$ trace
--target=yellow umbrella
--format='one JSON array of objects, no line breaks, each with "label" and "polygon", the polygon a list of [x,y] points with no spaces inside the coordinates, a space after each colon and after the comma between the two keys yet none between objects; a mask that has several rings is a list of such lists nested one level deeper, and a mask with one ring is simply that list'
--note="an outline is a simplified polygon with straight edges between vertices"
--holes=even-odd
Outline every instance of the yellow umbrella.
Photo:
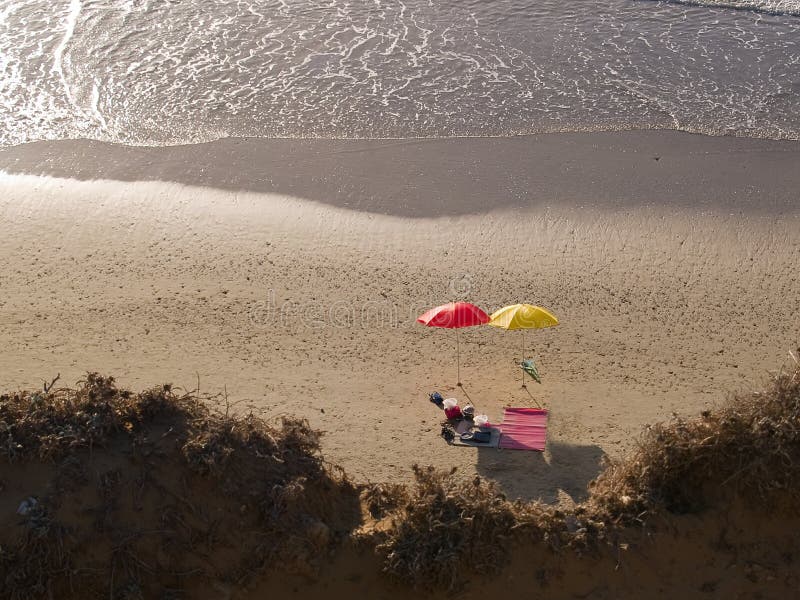
[{"label": "yellow umbrella", "polygon": [[[508,330],[522,330],[522,360],[525,360],[524,330],[551,327],[559,324],[557,317],[544,308],[528,304],[514,304],[502,308],[494,312],[490,317],[489,325]],[[525,387],[523,370],[522,377],[522,385]]]}]

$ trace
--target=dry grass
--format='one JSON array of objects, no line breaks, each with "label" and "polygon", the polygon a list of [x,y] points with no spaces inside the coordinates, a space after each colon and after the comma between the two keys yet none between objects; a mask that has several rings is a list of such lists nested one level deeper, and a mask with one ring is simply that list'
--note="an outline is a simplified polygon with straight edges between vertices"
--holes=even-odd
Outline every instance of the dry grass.
[{"label": "dry grass", "polygon": [[478,477],[468,482],[456,476],[456,470],[440,471],[430,467],[424,468],[414,465],[415,485],[410,492],[406,491],[392,516],[391,527],[378,538],[376,550],[384,558],[384,571],[396,579],[419,589],[445,589],[452,592],[459,590],[464,583],[475,576],[496,574],[507,564],[514,542],[538,542],[544,548],[557,553],[565,548],[580,553],[593,548],[606,537],[606,524],[591,517],[580,506],[574,514],[540,502],[509,501],[494,482]]},{"label": "dry grass", "polygon": [[160,414],[186,417],[202,404],[190,395],[179,397],[172,393],[170,386],[150,390],[137,395],[115,388],[113,379],[90,373],[77,389],[52,389],[45,385],[45,391],[23,392],[0,395],[0,452],[9,463],[25,462],[33,460],[50,461],[76,450],[105,444],[116,432],[136,433],[148,420]]},{"label": "dry grass", "polygon": [[409,492],[407,486],[400,484],[383,483],[381,484],[371,484],[363,486],[361,497],[362,502],[373,519],[379,520],[386,515],[396,511],[409,500]]},{"label": "dry grass", "polygon": [[648,427],[639,441],[636,451],[624,460],[609,465],[592,486],[588,506],[614,521],[634,522],[643,520],[649,514],[665,510],[672,513],[696,512],[713,503],[722,494],[763,501],[779,490],[782,496],[800,500],[800,369],[777,375],[766,390],[735,396],[716,409],[703,412],[699,418],[685,419],[676,417],[669,422]]},{"label": "dry grass", "polygon": [[476,477],[472,482],[463,482],[453,477],[454,471],[446,472],[437,471],[431,467],[421,468],[415,465],[414,472],[416,483],[415,488],[401,507],[387,538],[378,546],[378,550],[385,558],[385,571],[417,587],[442,587],[452,590],[457,588],[461,580],[473,574],[494,573],[507,556],[508,548],[507,542],[517,522],[518,508],[501,494],[492,483]]},{"label": "dry grass", "polygon": [[22,532],[16,545],[9,547],[0,546],[0,579],[3,583],[0,597],[7,597],[13,600],[22,600],[50,595],[53,580],[65,580],[70,582],[73,569],[71,554],[65,541],[67,529],[49,516],[46,508],[40,506],[32,510],[25,518]]},{"label": "dry grass", "polygon": [[[252,415],[233,416],[215,411],[193,394],[178,394],[167,385],[135,395],[115,387],[112,379],[90,374],[77,390],[49,390],[0,396],[0,462],[53,464],[56,474],[36,510],[18,520],[15,538],[0,534],[0,598],[87,597],[86,589],[101,589],[105,597],[155,597],[166,589],[180,589],[184,574],[240,584],[254,574],[273,567],[309,574],[339,539],[351,533],[361,523],[361,506],[387,526],[374,529],[367,542],[381,555],[386,573],[416,587],[457,590],[466,578],[498,572],[507,562],[514,541],[538,542],[546,550],[586,552],[623,539],[626,528],[658,515],[696,511],[733,497],[766,500],[777,495],[800,501],[800,369],[777,375],[765,391],[739,395],[694,419],[679,419],[647,428],[632,456],[610,465],[591,486],[589,500],[566,512],[540,503],[509,502],[493,483],[477,477],[467,482],[451,473],[414,466],[415,484],[410,487],[394,484],[353,486],[342,471],[325,463],[319,453],[320,436],[304,420],[284,419],[275,427]],[[79,491],[95,481],[94,529],[77,530],[56,514],[68,489]],[[91,480],[85,462],[104,452],[116,461],[123,453],[127,458]],[[129,496],[146,526],[122,523],[124,499]],[[89,567],[79,549],[88,542],[100,549]],[[148,499],[148,489],[158,492],[161,504]],[[221,567],[219,556],[229,557]]]},{"label": "dry grass", "polygon": [[396,578],[422,588],[457,589],[465,573],[484,574],[497,572],[507,561],[511,540],[536,541],[552,551],[591,552],[606,543],[618,544],[626,526],[645,523],[649,515],[699,510],[730,495],[767,499],[777,492],[800,500],[800,369],[778,375],[765,391],[734,397],[716,410],[706,411],[698,419],[679,419],[647,428],[635,452],[625,460],[611,464],[591,486],[590,499],[566,512],[541,503],[510,503],[494,485],[478,478],[467,484],[449,473],[415,467],[416,486],[393,514],[392,526],[377,546],[385,561],[385,570]]},{"label": "dry grass", "polygon": [[[91,374],[76,388],[0,395],[0,463],[38,465],[51,473],[45,490],[30,491],[40,501],[35,509],[0,532],[0,598],[92,597],[86,590],[105,590],[104,597],[150,597],[181,589],[185,577],[242,582],[265,569],[277,568],[302,573],[312,573],[330,548],[360,522],[359,493],[339,469],[326,465],[319,452],[320,435],[303,420],[284,418],[275,426],[253,415],[236,416],[213,410],[206,401],[191,393],[178,394],[168,385],[136,394],[116,388],[113,379]],[[79,514],[71,513],[78,497],[90,507]]]}]

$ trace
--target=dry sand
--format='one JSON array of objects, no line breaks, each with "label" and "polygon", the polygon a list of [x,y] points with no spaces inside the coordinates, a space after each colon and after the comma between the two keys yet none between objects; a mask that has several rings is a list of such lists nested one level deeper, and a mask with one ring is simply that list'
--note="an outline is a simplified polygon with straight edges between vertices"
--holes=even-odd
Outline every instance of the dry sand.
[{"label": "dry sand", "polygon": [[[730,390],[754,387],[800,343],[800,198],[800,144],[653,132],[537,136],[511,139],[384,142],[231,140],[208,145],[162,149],[113,147],[90,142],[42,143],[0,151],[0,290],[0,389],[35,386],[61,372],[62,382],[73,383],[87,370],[101,371],[136,389],[166,381],[205,392],[227,392],[230,401],[274,415],[296,413],[325,431],[325,455],[360,480],[407,480],[412,462],[450,466],[498,480],[511,495],[550,501],[582,498],[603,454],[620,455],[646,423],[701,410]],[[433,389],[472,403],[498,421],[504,406],[542,404],[551,410],[548,451],[543,454],[450,448],[438,437],[440,414],[426,399]],[[544,382],[519,388],[520,334],[475,327],[461,333],[463,391],[455,388],[454,334],[417,325],[413,320],[423,309],[453,299],[467,299],[489,310],[520,301],[544,305],[560,317],[561,326],[527,335]]]}]

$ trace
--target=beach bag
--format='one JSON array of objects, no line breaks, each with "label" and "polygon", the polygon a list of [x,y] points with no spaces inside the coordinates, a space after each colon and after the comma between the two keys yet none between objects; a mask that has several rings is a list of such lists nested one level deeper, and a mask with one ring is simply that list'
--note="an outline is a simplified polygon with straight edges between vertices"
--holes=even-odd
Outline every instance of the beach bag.
[{"label": "beach bag", "polygon": [[444,400],[442,396],[439,392],[434,392],[428,395],[431,402],[441,409],[444,408],[443,404]]},{"label": "beach bag", "polygon": [[447,419],[458,419],[463,417],[462,412],[460,408],[456,405],[449,408],[444,409]]},{"label": "beach bag", "polygon": [[491,431],[474,431],[472,441],[479,443],[489,443],[491,440]]}]

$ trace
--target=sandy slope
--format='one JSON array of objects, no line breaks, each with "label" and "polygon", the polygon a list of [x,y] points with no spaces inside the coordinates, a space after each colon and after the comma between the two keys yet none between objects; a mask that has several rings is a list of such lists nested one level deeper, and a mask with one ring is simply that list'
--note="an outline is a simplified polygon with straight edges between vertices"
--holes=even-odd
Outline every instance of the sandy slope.
[{"label": "sandy slope", "polygon": [[[167,182],[87,182],[27,175],[4,175],[0,180],[0,326],[0,388],[31,386],[60,372],[65,383],[75,382],[88,368],[115,375],[123,385],[138,388],[161,380],[192,388],[199,373],[201,392],[227,391],[230,401],[277,413],[301,414],[326,432],[325,455],[361,480],[408,479],[412,462],[460,467],[499,480],[513,496],[580,499],[603,454],[618,455],[646,422],[667,418],[672,411],[694,414],[728,390],[757,385],[766,369],[776,368],[800,340],[800,275],[800,219],[785,180],[747,192],[770,210],[752,211],[721,201],[698,209],[605,203],[590,209],[567,203],[552,206],[486,207],[478,214],[410,218],[355,211],[273,193],[202,188]],[[549,448],[545,455],[448,448],[438,436],[440,415],[426,399],[432,389],[473,402],[495,420],[505,405],[544,405],[551,409]],[[548,307],[560,317],[562,326],[529,335],[545,381],[522,390],[513,360],[519,357],[520,336],[484,327],[462,333],[462,391],[455,391],[454,335],[414,324],[414,317],[427,307],[455,298],[465,298],[489,309],[524,300]]]}]

